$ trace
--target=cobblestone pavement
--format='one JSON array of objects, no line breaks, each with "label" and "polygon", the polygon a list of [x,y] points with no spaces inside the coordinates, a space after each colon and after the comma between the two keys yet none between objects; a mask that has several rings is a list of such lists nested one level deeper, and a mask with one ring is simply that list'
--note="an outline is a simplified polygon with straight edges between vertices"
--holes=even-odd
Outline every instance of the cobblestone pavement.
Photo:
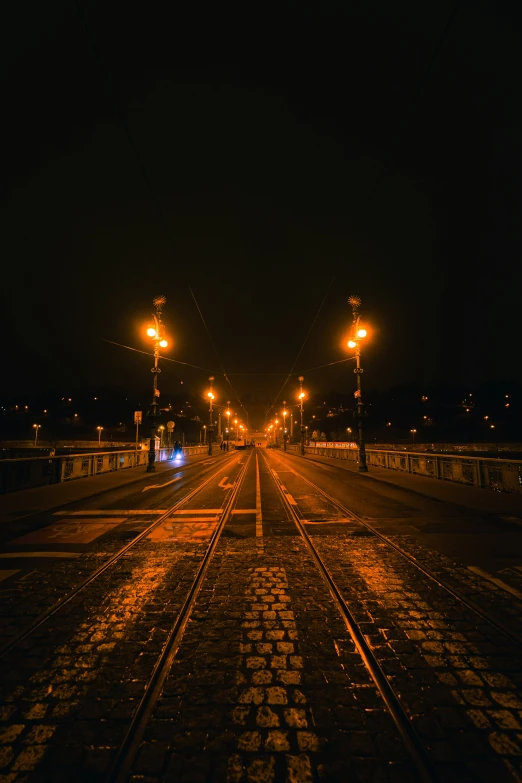
[{"label": "cobblestone pavement", "polygon": [[227,781],[231,783],[282,781],[305,783],[309,781],[383,780],[412,781],[416,779],[393,723],[350,638],[325,585],[300,539],[287,537],[271,538],[261,555],[253,540],[235,541],[223,539],[157,707],[133,770],[132,781]]},{"label": "cobblestone pavement", "polygon": [[[287,512],[264,458],[253,454],[235,508],[224,529],[178,651],[136,757],[129,780],[138,782],[306,783],[324,781],[417,781],[417,775],[393,722],[298,531]],[[0,696],[0,783],[104,781],[191,584],[236,474],[231,475],[217,478],[178,516],[172,516],[2,660]],[[301,517],[419,735],[440,781],[522,781],[522,656],[520,650],[423,575],[416,567],[308,487],[281,455],[265,455]],[[134,529],[151,522],[144,516],[114,527],[87,547],[82,557],[50,572],[38,572],[8,585],[18,585],[0,616],[13,621],[12,631],[38,610],[32,604],[39,595],[38,611],[57,598],[83,574],[122,545]],[[515,597],[482,580],[408,535],[394,540],[459,590],[517,623],[520,608]],[[158,492],[157,507],[166,508],[165,495]]]}]

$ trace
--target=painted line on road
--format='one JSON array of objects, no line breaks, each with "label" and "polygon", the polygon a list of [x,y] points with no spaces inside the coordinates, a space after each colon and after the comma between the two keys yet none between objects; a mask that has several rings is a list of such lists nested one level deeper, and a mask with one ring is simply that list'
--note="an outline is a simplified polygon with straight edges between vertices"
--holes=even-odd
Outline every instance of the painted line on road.
[{"label": "painted line on road", "polygon": [[234,509],[231,514],[256,514],[258,509],[254,508],[252,509]]},{"label": "painted line on road", "polygon": [[258,455],[256,454],[256,521],[256,537],[263,537],[262,520],[261,498],[260,481],[260,475]]},{"label": "painted line on road", "polygon": [[355,523],[356,520],[348,518],[338,518],[340,519],[317,520],[302,520],[304,524],[308,525],[329,524],[342,524]]},{"label": "painted line on road", "polygon": [[182,476],[177,476],[171,480],[162,484],[149,485],[145,487],[142,491],[143,492],[156,488],[162,488],[167,486],[177,481],[181,480]]},{"label": "painted line on road", "polygon": [[223,508],[213,509],[207,509],[204,508],[200,509],[194,509],[176,510],[173,515],[180,515],[201,514],[223,514]]},{"label": "painted line on road", "polygon": [[22,558],[45,558],[49,557],[62,558],[74,558],[78,557],[83,553],[79,552],[70,552],[56,551],[52,552],[44,551],[42,552],[18,552],[0,553],[0,559],[11,558],[11,559]]},{"label": "painted line on road", "polygon": [[10,577],[19,572],[19,568],[15,570],[0,570],[0,582]]},{"label": "painted line on road", "polygon": [[158,515],[166,513],[167,509],[138,509],[130,510],[126,509],[122,510],[108,509],[110,510],[94,510],[68,511],[63,510],[54,512],[54,515],[67,516],[85,516],[89,517],[96,516],[102,516],[107,517],[111,516],[138,515]]},{"label": "painted line on road", "polygon": [[513,596],[522,601],[522,593],[520,591],[489,573],[478,567],[472,566],[468,566],[468,570],[477,575],[494,584],[498,587],[513,595]]},{"label": "painted line on road", "polygon": [[166,522],[171,522],[175,521],[178,524],[193,522],[204,522],[211,523],[215,521],[215,517],[205,516],[183,517],[182,519],[173,517],[167,518]]}]

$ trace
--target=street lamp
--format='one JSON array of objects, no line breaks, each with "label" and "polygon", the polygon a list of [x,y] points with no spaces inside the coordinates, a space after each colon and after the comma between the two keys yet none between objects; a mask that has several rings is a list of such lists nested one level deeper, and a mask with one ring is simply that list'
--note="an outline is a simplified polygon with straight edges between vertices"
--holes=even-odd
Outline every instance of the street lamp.
[{"label": "street lamp", "polygon": [[156,458],[155,449],[156,423],[159,416],[159,410],[158,399],[160,395],[158,387],[158,375],[161,371],[158,366],[159,354],[159,349],[167,347],[168,343],[165,337],[165,333],[164,326],[161,319],[162,309],[167,300],[164,296],[156,296],[153,301],[155,311],[152,315],[153,321],[147,329],[147,336],[154,341],[154,366],[151,371],[153,374],[153,389],[152,400],[150,409],[147,413],[147,417],[150,423],[150,444],[148,457],[147,472],[151,472],[155,471],[155,462]]},{"label": "street lamp", "polygon": [[214,380],[214,376],[210,376],[209,379],[210,385],[210,389],[207,394],[209,402],[209,426],[208,430],[209,436],[209,448],[208,452],[209,456],[212,455],[212,445],[213,423],[213,402],[214,398],[213,389],[212,385]]},{"label": "street lamp", "polygon": [[283,405],[285,406],[283,410],[283,446],[285,452],[287,448],[287,440],[286,419],[287,414],[286,407],[286,401],[283,401]]},{"label": "street lamp", "polygon": [[415,437],[417,430],[415,429],[411,429],[410,431],[412,435],[412,443],[415,444]]},{"label": "street lamp", "polygon": [[231,412],[229,407],[230,405],[230,401],[227,401],[227,409],[225,413],[227,417],[227,421],[226,436],[227,434],[226,443],[226,449],[228,452],[229,448],[229,438],[230,420]]},{"label": "street lamp", "polygon": [[98,440],[100,446],[101,443],[101,433],[103,429],[103,426],[97,426],[98,436]]},{"label": "street lamp", "polygon": [[163,433],[165,428],[162,424],[159,428],[160,436],[160,448],[164,447],[163,446]]},{"label": "street lamp", "polygon": [[354,395],[357,401],[356,406],[356,416],[359,438],[359,471],[364,472],[368,472],[363,427],[365,414],[361,394],[361,377],[363,370],[360,365],[360,340],[365,338],[368,335],[366,329],[362,328],[360,323],[359,308],[362,300],[357,296],[353,295],[349,297],[348,302],[352,306],[353,317],[351,338],[348,342],[348,347],[355,349],[356,368],[354,370],[357,381],[357,387]]},{"label": "street lamp", "polygon": [[35,436],[34,445],[36,448],[38,436],[38,432],[42,425],[38,424],[33,424],[33,428],[35,429]]},{"label": "street lamp", "polygon": [[301,454],[304,455],[305,451],[305,432],[303,420],[304,409],[303,409],[305,394],[303,390],[303,385],[304,377],[300,375],[298,379],[300,384],[299,402],[300,408],[300,420],[301,442]]},{"label": "street lamp", "polygon": [[206,425],[203,425],[203,444],[206,445],[206,429],[207,429]]}]

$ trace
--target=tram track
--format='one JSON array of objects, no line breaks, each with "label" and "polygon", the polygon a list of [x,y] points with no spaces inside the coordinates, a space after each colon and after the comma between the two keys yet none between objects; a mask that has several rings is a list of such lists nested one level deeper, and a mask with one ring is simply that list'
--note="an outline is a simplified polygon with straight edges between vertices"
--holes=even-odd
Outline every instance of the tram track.
[{"label": "tram track", "polygon": [[10,652],[19,644],[27,638],[80,593],[93,584],[110,568],[123,558],[129,551],[159,527],[173,514],[196,497],[199,493],[209,485],[227,468],[235,464],[240,460],[241,456],[234,455],[224,464],[220,464],[217,470],[204,471],[203,475],[210,471],[209,476],[201,483],[178,500],[156,519],[147,526],[91,573],[19,631],[9,640],[0,647],[0,658]]},{"label": "tram track", "polygon": [[[357,650],[388,710],[418,773],[419,779],[425,783],[432,783],[437,780],[420,738],[412,725],[399,697],[393,689],[365,637],[327,566],[307,532],[295,501],[289,498],[288,494],[281,481],[267,459],[263,456],[266,465],[279,491],[281,500],[288,514],[295,524],[315,565],[323,578],[334,601],[343,619]],[[318,492],[324,492],[314,485]]]},{"label": "tram track", "polygon": [[405,550],[349,508],[302,474],[293,469],[294,473],[316,493],[344,515],[352,518],[359,524],[392,549],[411,564],[430,580],[454,599],[488,623],[497,631],[503,634],[513,644],[522,647],[522,637],[475,602],[462,594],[419,562],[413,555]]},{"label": "tram track", "polygon": [[232,510],[241,489],[242,483],[252,458],[250,454],[237,477],[232,490],[227,499],[218,524],[213,533],[182,607],[171,628],[162,652],[156,662],[151,676],[122,743],[106,778],[107,783],[125,783],[138,753],[149,721],[182,640],[183,634],[191,614],[223,530],[231,515]]}]

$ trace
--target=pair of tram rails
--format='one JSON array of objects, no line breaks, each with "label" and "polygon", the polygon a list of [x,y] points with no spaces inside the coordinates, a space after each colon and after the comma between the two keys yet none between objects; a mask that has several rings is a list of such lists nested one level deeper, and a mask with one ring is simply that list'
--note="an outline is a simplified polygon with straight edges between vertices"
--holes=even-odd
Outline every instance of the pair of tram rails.
[{"label": "pair of tram rails", "polygon": [[[155,706],[180,645],[182,638],[222,532],[232,512],[254,452],[250,452],[237,477],[233,487],[224,502],[223,509],[201,561],[195,577],[176,619],[169,632],[162,651],[155,664],[149,680],[107,777],[108,783],[123,783],[127,780]],[[398,696],[389,682],[326,564],[316,548],[305,527],[306,520],[300,515],[298,507],[290,503],[279,478],[263,456],[289,517],[293,521],[325,583],[368,672],[389,712],[416,769],[419,779],[425,783],[433,783],[437,777],[419,736],[415,730]],[[223,464],[216,470],[210,468],[205,472],[207,476],[199,486],[191,490],[81,582],[34,620],[0,648],[0,657],[12,650],[55,614],[77,594],[83,591],[170,516],[193,499],[223,471]],[[522,638],[473,601],[461,594],[420,563],[414,557],[304,476],[294,471],[299,478],[346,517],[350,517],[405,559],[452,598],[487,622],[516,646],[522,647]],[[225,457],[227,464],[237,462],[237,454]]]}]

